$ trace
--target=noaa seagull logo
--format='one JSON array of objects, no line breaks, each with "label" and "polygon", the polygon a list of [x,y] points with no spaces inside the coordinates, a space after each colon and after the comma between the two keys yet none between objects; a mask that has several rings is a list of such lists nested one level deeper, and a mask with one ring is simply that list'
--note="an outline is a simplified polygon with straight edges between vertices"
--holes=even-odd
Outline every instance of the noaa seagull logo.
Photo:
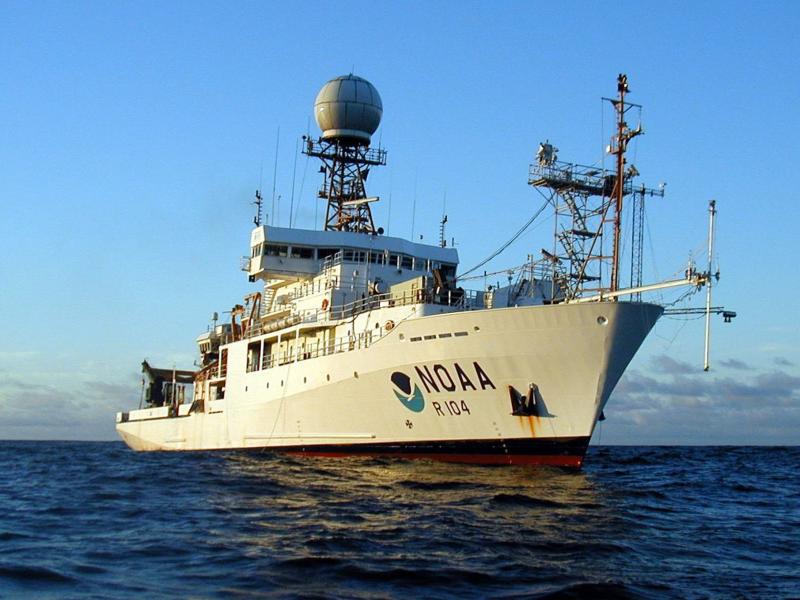
[{"label": "noaa seagull logo", "polygon": [[391,375],[391,381],[397,389],[393,390],[398,400],[408,409],[414,412],[420,412],[424,409],[425,403],[424,397],[418,386],[414,384],[413,395],[411,391],[412,383],[409,377],[404,373],[397,371]]}]

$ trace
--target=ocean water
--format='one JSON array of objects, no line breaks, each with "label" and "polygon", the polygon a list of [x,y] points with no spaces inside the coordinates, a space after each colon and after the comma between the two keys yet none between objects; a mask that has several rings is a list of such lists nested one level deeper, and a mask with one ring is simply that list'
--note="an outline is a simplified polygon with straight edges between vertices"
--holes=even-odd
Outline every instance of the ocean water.
[{"label": "ocean water", "polygon": [[304,458],[265,453],[133,453],[120,443],[0,442],[0,598],[520,598],[800,598],[800,448],[628,447],[591,447],[584,469],[576,473],[544,468],[453,465],[422,461]]}]

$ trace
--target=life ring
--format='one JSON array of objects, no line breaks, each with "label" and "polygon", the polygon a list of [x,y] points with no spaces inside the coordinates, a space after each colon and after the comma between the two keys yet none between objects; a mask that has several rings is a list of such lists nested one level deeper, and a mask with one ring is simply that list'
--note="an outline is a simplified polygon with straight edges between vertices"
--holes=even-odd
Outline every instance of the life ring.
[{"label": "life ring", "polygon": [[325,299],[323,299],[321,307],[323,311],[326,311],[328,309],[329,305],[329,301],[326,297]]},{"label": "life ring", "polygon": [[390,331],[395,327],[395,323],[391,320],[389,320],[385,323],[384,327],[386,331]]}]

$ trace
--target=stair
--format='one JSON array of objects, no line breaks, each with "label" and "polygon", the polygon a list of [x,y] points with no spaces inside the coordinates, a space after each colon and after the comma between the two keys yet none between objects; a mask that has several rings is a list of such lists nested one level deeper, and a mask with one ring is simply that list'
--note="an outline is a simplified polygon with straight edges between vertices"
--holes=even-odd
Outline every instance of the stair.
[{"label": "stair", "polygon": [[265,284],[264,289],[262,296],[259,314],[260,317],[264,317],[272,311],[273,300],[275,295],[275,290]]}]

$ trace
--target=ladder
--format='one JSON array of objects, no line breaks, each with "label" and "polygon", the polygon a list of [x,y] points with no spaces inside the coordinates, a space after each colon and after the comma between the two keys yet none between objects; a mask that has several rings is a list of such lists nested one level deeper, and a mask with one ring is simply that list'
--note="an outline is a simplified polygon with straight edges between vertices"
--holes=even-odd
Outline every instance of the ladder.
[{"label": "ladder", "polygon": [[272,306],[275,293],[274,289],[265,284],[260,307],[260,312],[259,316],[263,317],[272,312]]}]

